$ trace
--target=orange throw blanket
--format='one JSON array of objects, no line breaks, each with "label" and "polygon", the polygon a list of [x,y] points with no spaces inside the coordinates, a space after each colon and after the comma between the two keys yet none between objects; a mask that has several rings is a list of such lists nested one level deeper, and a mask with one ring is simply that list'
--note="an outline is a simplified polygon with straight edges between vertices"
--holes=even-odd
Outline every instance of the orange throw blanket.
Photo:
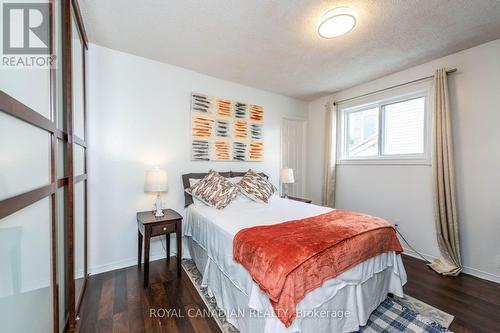
[{"label": "orange throw blanket", "polygon": [[308,218],[266,226],[258,226],[241,230],[236,235],[233,242],[233,251],[234,259],[246,268],[254,280],[268,295],[277,317],[289,328],[296,315],[296,306],[309,291],[321,286],[324,281],[335,277],[352,267],[372,257],[388,251],[403,252],[395,231],[389,223],[380,218],[343,210],[335,210],[331,212]]}]

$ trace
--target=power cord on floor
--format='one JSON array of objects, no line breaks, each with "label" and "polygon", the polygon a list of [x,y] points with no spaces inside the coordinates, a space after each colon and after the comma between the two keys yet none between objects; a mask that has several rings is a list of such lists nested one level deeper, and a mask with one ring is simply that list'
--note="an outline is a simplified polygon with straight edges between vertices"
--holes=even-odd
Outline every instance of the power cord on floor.
[{"label": "power cord on floor", "polygon": [[400,232],[398,224],[395,224],[394,228],[396,231],[401,237],[405,243],[427,263],[431,263],[429,260],[424,257],[421,253],[414,249],[411,245],[406,239],[402,233]]}]

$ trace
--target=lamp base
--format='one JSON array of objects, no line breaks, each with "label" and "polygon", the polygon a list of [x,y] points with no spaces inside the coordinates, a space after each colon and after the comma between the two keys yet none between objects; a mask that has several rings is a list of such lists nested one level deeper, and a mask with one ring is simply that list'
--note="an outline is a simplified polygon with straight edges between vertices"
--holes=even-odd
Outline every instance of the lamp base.
[{"label": "lamp base", "polygon": [[159,192],[157,195],[157,198],[155,204],[155,213],[154,211],[155,217],[163,217],[164,215],[163,211],[162,210],[162,206],[160,194]]}]

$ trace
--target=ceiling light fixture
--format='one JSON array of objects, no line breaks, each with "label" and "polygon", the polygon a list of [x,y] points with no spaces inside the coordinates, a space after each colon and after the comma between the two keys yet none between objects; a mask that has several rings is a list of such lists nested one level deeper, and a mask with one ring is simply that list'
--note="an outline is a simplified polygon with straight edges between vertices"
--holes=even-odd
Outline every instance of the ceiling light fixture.
[{"label": "ceiling light fixture", "polygon": [[320,22],[318,28],[318,33],[321,37],[326,38],[335,38],[343,35],[351,31],[355,27],[356,23],[357,14],[353,9],[346,7],[339,7],[328,11],[321,17]]}]

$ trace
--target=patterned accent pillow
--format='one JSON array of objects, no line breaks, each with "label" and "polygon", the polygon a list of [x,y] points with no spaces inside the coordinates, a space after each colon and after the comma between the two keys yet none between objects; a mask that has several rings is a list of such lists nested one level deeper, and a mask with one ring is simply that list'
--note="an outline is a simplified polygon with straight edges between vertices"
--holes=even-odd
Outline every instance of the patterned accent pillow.
[{"label": "patterned accent pillow", "polygon": [[212,170],[210,170],[207,176],[206,176],[185,191],[197,199],[203,202],[209,206],[214,207],[217,209],[223,209],[235,199],[239,192],[238,187],[233,184],[216,172]]},{"label": "patterned accent pillow", "polygon": [[259,202],[263,203],[267,203],[272,194],[276,192],[277,188],[264,177],[251,170],[250,169],[236,185],[244,195],[253,200]]}]

